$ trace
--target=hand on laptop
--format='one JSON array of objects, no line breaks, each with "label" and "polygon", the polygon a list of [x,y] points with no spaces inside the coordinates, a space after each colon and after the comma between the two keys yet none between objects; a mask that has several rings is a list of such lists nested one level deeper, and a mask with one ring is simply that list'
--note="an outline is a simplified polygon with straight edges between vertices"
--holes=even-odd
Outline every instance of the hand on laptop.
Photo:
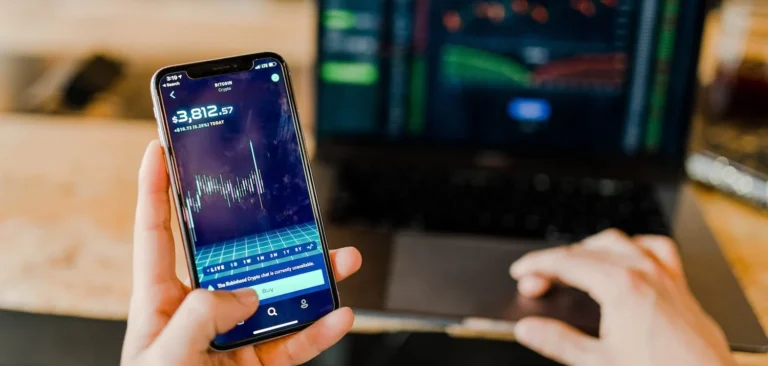
[{"label": "hand on laptop", "polygon": [[[174,244],[170,223],[169,183],[160,146],[155,140],[147,149],[140,173],[138,201],[134,237],[134,282],[127,331],[122,354],[122,365],[284,365],[305,363],[341,339],[351,328],[354,316],[349,308],[343,308],[331,313],[302,332],[253,347],[245,347],[229,353],[210,352],[209,344],[216,334],[225,332],[254,313],[259,302],[253,290],[226,292],[193,291],[176,277]],[[336,280],[342,280],[357,271],[361,264],[361,255],[355,248],[346,248],[331,252]]]},{"label": "hand on laptop", "polygon": [[652,236],[629,237],[617,230],[608,230],[574,245],[530,253],[514,263],[510,269],[511,275],[518,280],[518,289],[524,296],[535,297],[543,295],[556,281],[585,291],[601,305],[600,339],[593,338],[557,320],[533,317],[520,320],[515,328],[516,336],[520,343],[556,361],[570,365],[635,365],[640,366],[675,365],[735,365],[722,330],[702,309],[688,288],[675,244],[667,238]]}]

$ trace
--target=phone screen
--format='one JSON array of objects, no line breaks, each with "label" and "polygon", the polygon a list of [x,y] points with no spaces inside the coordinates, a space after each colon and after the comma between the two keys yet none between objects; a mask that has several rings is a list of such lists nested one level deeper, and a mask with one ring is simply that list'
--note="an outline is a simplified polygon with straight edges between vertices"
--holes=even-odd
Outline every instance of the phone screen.
[{"label": "phone screen", "polygon": [[179,199],[180,215],[187,234],[188,252],[193,253],[197,284],[202,288],[214,291],[251,287],[257,291],[261,302],[256,314],[230,331],[217,337],[213,345],[231,345],[254,339],[268,339],[313,322],[334,309],[336,298],[323,237],[315,209],[310,179],[294,113],[292,98],[282,63],[277,58],[256,59],[249,70],[215,76],[191,78],[186,70],[161,74],[157,78],[157,90],[170,139],[168,149],[176,167],[176,188]]}]

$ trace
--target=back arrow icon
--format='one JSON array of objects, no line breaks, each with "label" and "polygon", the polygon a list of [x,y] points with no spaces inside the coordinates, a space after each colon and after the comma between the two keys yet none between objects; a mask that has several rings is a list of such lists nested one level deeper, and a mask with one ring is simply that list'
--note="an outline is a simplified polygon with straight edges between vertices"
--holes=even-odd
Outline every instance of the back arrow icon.
[{"label": "back arrow icon", "polygon": [[174,93],[176,92],[174,91],[173,90],[170,94],[170,97],[174,99],[175,99]]}]

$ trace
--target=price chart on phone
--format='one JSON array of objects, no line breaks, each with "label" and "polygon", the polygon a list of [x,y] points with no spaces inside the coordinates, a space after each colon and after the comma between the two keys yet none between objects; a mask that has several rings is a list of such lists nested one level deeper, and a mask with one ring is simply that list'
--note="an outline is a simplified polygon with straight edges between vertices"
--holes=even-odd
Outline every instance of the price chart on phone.
[{"label": "price chart on phone", "polygon": [[226,201],[230,207],[232,203],[241,202],[244,198],[255,195],[258,197],[260,207],[263,209],[263,201],[261,196],[264,192],[264,187],[259,168],[256,159],[252,141],[249,141],[254,168],[246,177],[237,177],[225,179],[221,173],[217,176],[203,175],[195,175],[196,190],[194,194],[190,191],[187,192],[187,206],[194,212],[200,212],[202,205],[201,198],[207,196],[219,196]]},{"label": "price chart on phone", "polygon": [[264,202],[262,196],[264,192],[264,184],[261,173],[257,163],[256,154],[253,146],[253,142],[249,140],[250,150],[250,158],[253,163],[253,169],[248,175],[240,177],[236,176],[225,177],[222,173],[216,176],[202,174],[194,176],[195,183],[194,187],[194,191],[187,191],[185,198],[193,234],[194,237],[194,221],[192,213],[199,213],[204,207],[204,198],[211,197],[217,197],[226,201],[229,208],[236,203],[241,203],[251,198],[256,198],[258,206],[261,210],[264,210]]}]

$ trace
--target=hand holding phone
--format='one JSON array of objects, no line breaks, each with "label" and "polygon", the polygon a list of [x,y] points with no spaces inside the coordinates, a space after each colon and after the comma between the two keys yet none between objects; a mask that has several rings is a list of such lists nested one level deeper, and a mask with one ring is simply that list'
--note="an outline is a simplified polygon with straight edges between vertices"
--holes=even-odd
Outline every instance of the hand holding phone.
[{"label": "hand holding phone", "polygon": [[302,330],[339,307],[339,301],[301,129],[297,113],[287,66],[280,56],[272,53],[262,53],[168,67],[158,71],[152,79],[152,91],[159,132],[164,150],[193,287],[214,292],[251,288],[258,293],[260,307],[251,317],[217,336],[210,345],[216,350],[226,350],[283,336]]},{"label": "hand holding phone", "polygon": [[[336,310],[301,332],[279,339],[259,348],[245,347],[229,353],[211,353],[209,347],[218,330],[223,332],[249,317],[256,311],[257,305],[253,300],[255,293],[250,288],[232,292],[211,292],[200,289],[194,291],[176,277],[173,236],[170,229],[169,181],[160,144],[156,140],[149,145],[140,170],[139,190],[134,237],[134,251],[133,292],[126,336],[122,354],[122,365],[183,365],[214,364],[206,361],[228,361],[232,364],[253,365],[279,365],[304,363],[335,343],[350,330],[353,320],[352,312],[347,308]],[[345,248],[330,252],[335,278],[340,281],[357,271],[361,263],[360,253],[355,248]]]}]

